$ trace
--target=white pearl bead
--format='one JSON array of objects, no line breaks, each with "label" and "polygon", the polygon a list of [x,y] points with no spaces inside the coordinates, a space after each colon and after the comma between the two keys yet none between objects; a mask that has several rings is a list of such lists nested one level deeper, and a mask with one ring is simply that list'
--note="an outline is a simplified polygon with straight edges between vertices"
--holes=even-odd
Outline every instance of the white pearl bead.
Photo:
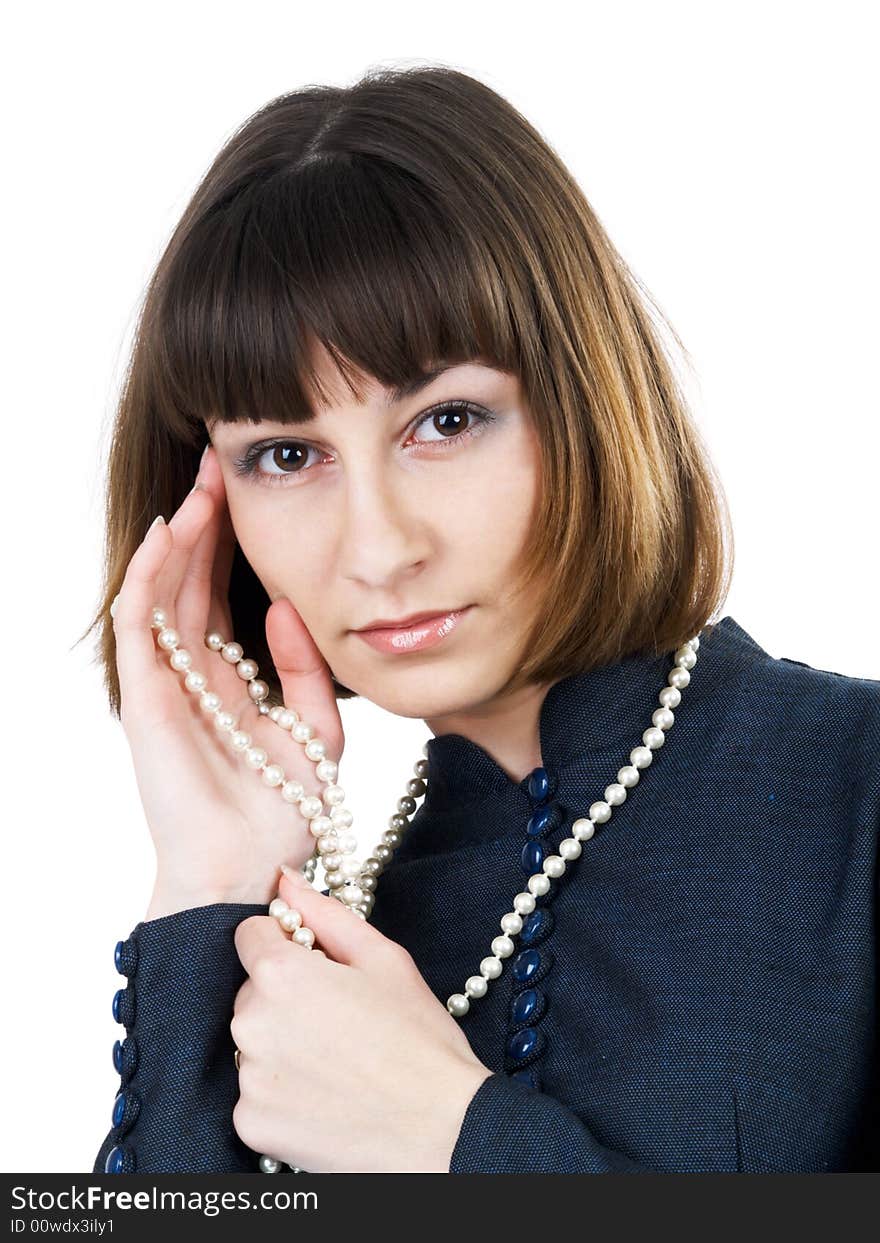
[{"label": "white pearl bead", "polygon": [[228,732],[234,730],[237,725],[236,717],[230,712],[225,710],[216,711],[214,725],[218,732]]},{"label": "white pearl bead", "polygon": [[[345,855],[353,853],[357,848],[357,836],[353,833],[346,830],[337,833],[336,838],[340,852]],[[330,831],[335,833],[335,830]]]},{"label": "white pearl bead", "polygon": [[331,783],[336,781],[338,774],[338,766],[336,762],[326,759],[322,759],[316,767],[316,774],[319,780],[323,782]]},{"label": "white pearl bead", "polygon": [[326,745],[323,740],[316,738],[312,738],[305,747],[305,752],[308,758],[313,761],[322,761],[326,756]]},{"label": "white pearl bead", "polygon": [[656,727],[649,727],[642,735],[643,742],[652,751],[661,747],[665,741],[665,735],[663,730]]},{"label": "white pearl bead", "polygon": [[485,996],[488,990],[488,982],[483,976],[473,975],[466,980],[465,987],[465,991],[468,997],[475,998],[481,998]]},{"label": "white pearl bead", "polygon": [[276,704],[268,710],[268,716],[273,722],[277,723],[280,715],[283,710],[281,706]]},{"label": "white pearl bead", "polygon": [[236,666],[236,672],[240,679],[247,681],[255,677],[259,670],[257,662],[249,658],[239,660]]},{"label": "white pearl bead", "polygon": [[338,847],[338,841],[335,835],[331,833],[324,836],[318,839],[318,849],[320,854],[331,854],[336,852]]},{"label": "white pearl bead", "polygon": [[289,909],[287,903],[282,899],[277,897],[270,902],[268,910],[268,914],[273,917],[277,918],[284,914]]},{"label": "white pearl bead", "polygon": [[218,693],[207,691],[200,696],[200,706],[204,712],[216,712],[220,707],[222,702]]},{"label": "white pearl bead", "polygon": [[[160,607],[156,606],[152,609],[152,621],[151,623],[153,627],[164,628],[168,620],[166,611]],[[115,598],[118,600],[118,596]]]},{"label": "white pearl bead", "polygon": [[247,690],[249,697],[252,701],[258,702],[267,698],[269,693],[269,688],[267,682],[256,678],[248,682],[247,686]]},{"label": "white pearl bead", "polygon": [[[342,804],[345,799],[345,790],[340,786],[336,784],[328,784],[323,791],[323,798],[325,803],[329,806],[337,806]],[[307,745],[311,746],[311,742]]]},{"label": "white pearl bead", "polygon": [[500,957],[494,955],[485,957],[481,960],[479,968],[480,974],[488,980],[497,978],[501,975],[503,968],[503,964]]},{"label": "white pearl bead", "polygon": [[282,798],[289,803],[297,803],[303,797],[304,791],[304,787],[299,781],[293,780],[288,780],[283,785],[281,789]]},{"label": "white pearl bead", "polygon": [[261,769],[268,759],[268,755],[264,748],[257,746],[250,746],[244,754],[245,761],[247,766],[255,770]]},{"label": "white pearl bead", "polygon": [[344,856],[337,850],[325,855],[323,859],[324,867],[326,871],[331,871],[336,872],[341,867]]},{"label": "white pearl bead", "polygon": [[294,710],[287,708],[282,708],[279,713],[276,719],[276,723],[283,729],[290,731],[299,719],[298,715]]},{"label": "white pearl bead", "polygon": [[536,902],[535,896],[530,893],[525,892],[520,892],[515,897],[513,903],[514,909],[521,915],[530,913],[535,910]]},{"label": "white pearl bead", "polygon": [[169,662],[172,668],[179,672],[189,669],[192,665],[193,658],[190,652],[184,648],[176,648],[170,657]]},{"label": "white pearl bead", "polygon": [[588,840],[594,835],[595,829],[595,825],[593,821],[587,818],[582,817],[574,821],[572,827],[572,836],[580,841]]},{"label": "white pearl bead", "polygon": [[356,878],[359,874],[361,865],[359,860],[350,856],[343,855],[339,866],[342,873],[347,877]]},{"label": "white pearl bead", "polygon": [[543,896],[550,890],[550,879],[545,873],[536,873],[529,877],[527,884],[528,889],[536,896]]},{"label": "white pearl bead", "polygon": [[219,652],[225,644],[225,641],[218,631],[212,631],[205,635],[205,644],[211,651]]},{"label": "white pearl bead", "polygon": [[299,804],[300,811],[305,818],[310,820],[322,814],[323,806],[323,802],[320,797],[308,795],[300,799]]},{"label": "white pearl bead", "polygon": [[463,994],[457,993],[450,996],[447,1002],[447,1008],[454,1017],[461,1017],[469,1011],[469,999]]},{"label": "white pearl bead", "polygon": [[611,807],[620,805],[624,802],[627,796],[627,792],[624,786],[618,783],[611,783],[605,788],[604,795],[604,799]]},{"label": "white pearl bead", "polygon": [[514,911],[506,914],[500,919],[500,926],[503,933],[515,935],[521,932],[523,925],[522,917]]},{"label": "white pearl bead", "polygon": [[563,875],[566,869],[566,864],[564,859],[558,855],[551,855],[545,858],[542,865],[544,873],[551,878],[557,878]]},{"label": "white pearl bead", "polygon": [[640,778],[639,770],[632,765],[627,765],[620,768],[617,774],[618,782],[627,790],[636,786]]},{"label": "white pearl bead", "polygon": [[281,785],[284,780],[284,772],[280,765],[274,763],[265,765],[262,775],[262,779],[265,784],[271,787],[275,787]]},{"label": "white pearl bead", "polygon": [[579,841],[573,837],[569,837],[560,842],[558,849],[558,853],[564,860],[569,861],[576,859],[582,854],[582,847]]},{"label": "white pearl bead", "polygon": [[663,707],[656,709],[652,715],[652,721],[655,726],[664,730],[671,728],[674,723],[675,719],[674,715],[670,709]]},{"label": "white pearl bead", "polygon": [[311,948],[314,944],[315,936],[314,932],[310,929],[305,927],[299,927],[293,934],[292,940],[301,945]]},{"label": "white pearl bead", "polygon": [[667,686],[660,693],[658,697],[660,703],[664,706],[674,710],[681,702],[681,694],[678,688]]},{"label": "white pearl bead", "polygon": [[324,835],[333,829],[333,824],[328,815],[320,814],[310,820],[310,830],[313,836],[318,838]]},{"label": "white pearl bead", "polygon": [[606,823],[610,818],[612,813],[612,809],[608,803],[602,800],[598,800],[591,804],[589,812],[590,819],[597,823]]},{"label": "white pearl bead", "polygon": [[279,922],[286,932],[293,932],[301,926],[302,922],[302,916],[297,910],[290,908],[280,915]]},{"label": "white pearl bead", "polygon": [[685,688],[689,685],[690,679],[690,674],[688,670],[677,664],[670,672],[667,679],[669,685],[673,686],[680,690]]},{"label": "white pearl bead", "polygon": [[687,645],[683,645],[675,654],[676,664],[680,665],[687,670],[692,669],[696,663],[697,657],[694,651]]},{"label": "white pearl bead", "polygon": [[509,957],[514,951],[514,943],[510,937],[506,935],[502,935],[494,938],[491,943],[492,953],[496,956],[503,959]]},{"label": "white pearl bead", "polygon": [[221,650],[220,654],[226,663],[235,664],[242,659],[243,653],[243,649],[239,643],[232,641],[226,643]]},{"label": "white pearl bead", "polygon": [[177,631],[170,627],[167,627],[160,631],[157,637],[157,644],[165,650],[171,650],[175,648],[179,641],[179,636]]},{"label": "white pearl bead", "polygon": [[252,744],[252,736],[243,730],[236,730],[231,733],[229,741],[232,749],[237,752],[243,752]]},{"label": "white pearl bead", "polygon": [[207,682],[206,676],[202,673],[198,671],[190,669],[184,680],[184,684],[187,690],[194,693],[201,693],[204,689]]},{"label": "white pearl bead", "polygon": [[353,823],[353,815],[351,811],[340,806],[332,806],[329,814],[334,824],[340,828],[349,828]]},{"label": "white pearl bead", "polygon": [[358,885],[353,885],[345,884],[342,889],[342,900],[349,905],[354,905],[364,899],[364,893]]},{"label": "white pearl bead", "polygon": [[280,1171],[282,1163],[268,1155],[262,1154],[259,1160],[259,1167],[261,1172],[269,1174],[274,1174]]},{"label": "white pearl bead", "polygon": [[314,733],[313,727],[304,722],[300,721],[293,728],[291,732],[294,739],[298,742],[303,743],[307,743]]},{"label": "white pearl bead", "polygon": [[653,754],[650,748],[643,746],[636,746],[630,753],[630,759],[633,765],[638,769],[649,767],[653,760]]}]

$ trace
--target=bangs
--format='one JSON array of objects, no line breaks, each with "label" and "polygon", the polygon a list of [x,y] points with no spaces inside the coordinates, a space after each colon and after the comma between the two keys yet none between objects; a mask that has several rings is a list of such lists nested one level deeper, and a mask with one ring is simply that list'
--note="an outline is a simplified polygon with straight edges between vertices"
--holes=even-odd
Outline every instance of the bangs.
[{"label": "bangs", "polygon": [[514,372],[522,355],[518,345],[534,326],[514,323],[512,307],[521,301],[503,256],[492,253],[490,226],[474,241],[478,211],[471,202],[467,230],[454,223],[464,215],[454,204],[390,163],[326,155],[294,170],[284,169],[262,180],[251,178],[182,229],[158,290],[150,335],[157,363],[154,373],[157,414],[173,436],[195,444],[213,422],[307,422],[317,416],[313,401],[331,403],[315,372],[315,343],[323,344],[356,401],[365,400],[357,380],[370,375],[386,387],[401,388],[424,377],[435,364],[477,360]]}]

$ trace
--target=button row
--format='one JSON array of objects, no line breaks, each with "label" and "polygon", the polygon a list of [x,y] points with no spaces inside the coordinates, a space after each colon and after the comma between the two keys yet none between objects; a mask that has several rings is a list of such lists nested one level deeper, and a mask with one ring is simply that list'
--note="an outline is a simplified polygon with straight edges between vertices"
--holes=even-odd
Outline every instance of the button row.
[{"label": "button row", "polygon": [[[122,1040],[117,1039],[113,1046],[113,1064],[122,1081],[121,1089],[115,1097],[111,1117],[111,1128],[118,1133],[113,1139],[121,1138],[134,1124],[140,1111],[140,1098],[134,1090],[127,1086],[137,1067],[138,1055],[137,1042],[132,1031],[136,1015],[135,992],[131,979],[137,970],[137,944],[134,938],[117,941],[114,951],[114,964],[117,971],[130,979],[128,985],[115,991],[112,1002],[113,1019],[127,1029],[127,1036]],[[103,1171],[108,1174],[133,1173],[136,1168],[135,1152],[117,1142],[107,1154]]]}]

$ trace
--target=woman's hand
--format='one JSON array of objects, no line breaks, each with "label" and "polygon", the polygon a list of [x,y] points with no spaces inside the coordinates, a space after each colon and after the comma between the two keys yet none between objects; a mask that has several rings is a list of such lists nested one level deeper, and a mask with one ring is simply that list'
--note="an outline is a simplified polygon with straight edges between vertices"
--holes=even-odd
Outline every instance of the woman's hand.
[{"label": "woman's hand", "polygon": [[[121,701],[121,719],[133,758],[138,788],[157,855],[157,878],[148,919],[190,906],[220,901],[270,902],[275,892],[282,861],[300,869],[316,844],[299,809],[262,780],[215,730],[214,717],[200,708],[200,693],[190,693],[158,644],[151,623],[153,605],[162,606],[193,660],[191,668],[202,672],[242,730],[311,795],[323,789],[301,745],[257,709],[235,667],[204,645],[205,633],[213,629],[233,640],[228,595],[235,540],[216,452],[209,445],[198,476],[199,487],[189,493],[168,524],[156,524],[131,558],[113,612]],[[295,708],[327,746],[327,758],[339,762],[345,741],[329,669],[294,606],[283,597],[272,604],[266,614],[266,636],[288,706]]]},{"label": "woman's hand", "polygon": [[238,991],[230,1031],[240,1052],[239,1097],[232,1115],[238,1137],[252,1149],[311,1172],[446,1172],[469,1101],[491,1071],[476,1058],[460,1026],[428,987],[408,952],[335,900],[318,892],[302,876],[284,876],[279,887],[280,896],[303,916],[303,923],[315,932],[317,948],[311,950],[292,942],[273,916],[254,916],[240,922],[235,933],[236,949],[249,977]]}]

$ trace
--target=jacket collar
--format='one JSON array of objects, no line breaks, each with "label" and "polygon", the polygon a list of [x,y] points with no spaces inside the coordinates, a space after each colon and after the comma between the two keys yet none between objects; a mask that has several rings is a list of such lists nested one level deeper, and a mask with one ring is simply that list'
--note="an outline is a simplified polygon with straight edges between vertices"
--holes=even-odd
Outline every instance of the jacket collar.
[{"label": "jacket collar", "polygon": [[[542,761],[553,783],[564,776],[564,770],[592,757],[602,764],[602,774],[596,778],[597,799],[649,724],[672,665],[672,652],[657,656],[631,655],[616,663],[563,678],[548,689],[540,709],[539,726]],[[484,748],[460,734],[450,733],[432,737],[427,742],[428,787],[423,804],[418,810],[395,856],[404,859],[414,851],[486,839],[486,817],[496,817],[500,810],[515,817],[514,833],[523,834],[523,815],[529,815],[528,775],[516,783]],[[680,719],[694,718],[719,685],[752,663],[769,658],[767,653],[729,614],[701,633],[698,657],[691,682],[683,694]]]}]

